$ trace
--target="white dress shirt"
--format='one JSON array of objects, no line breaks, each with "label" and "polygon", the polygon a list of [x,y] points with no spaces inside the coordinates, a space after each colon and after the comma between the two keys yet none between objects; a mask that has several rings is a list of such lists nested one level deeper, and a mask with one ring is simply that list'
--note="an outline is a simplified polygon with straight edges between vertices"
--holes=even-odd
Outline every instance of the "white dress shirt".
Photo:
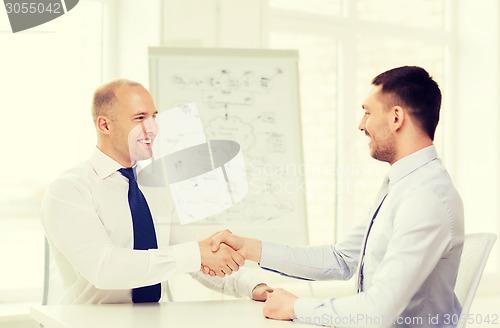
[{"label": "white dress shirt", "polygon": [[[300,298],[295,302],[294,311],[298,321],[327,326],[346,327],[372,326],[419,327],[454,327],[456,317],[461,311],[461,306],[454,293],[454,288],[463,245],[464,234],[462,201],[454,187],[448,174],[438,158],[434,146],[430,146],[400,160],[392,165],[388,174],[389,182],[388,193],[375,219],[368,238],[364,263],[363,291],[347,297],[322,299]],[[261,266],[290,275],[316,280],[337,279],[347,280],[353,276],[357,269],[367,228],[380,201],[380,196],[374,204],[370,214],[362,224],[354,228],[345,238],[335,245],[302,247],[292,247],[263,242]]]},{"label": "white dress shirt", "polygon": [[131,303],[131,289],[138,287],[162,282],[162,300],[165,300],[166,281],[176,273],[189,273],[207,287],[235,296],[251,296],[252,289],[262,281],[257,277],[242,269],[235,273],[223,278],[206,276],[199,272],[201,262],[198,244],[192,236],[188,227],[179,225],[168,188],[148,187],[139,186],[147,200],[153,217],[158,243],[158,249],[142,250],[134,250],[132,220],[128,202],[129,180],[116,170],[122,166],[96,148],[91,159],[74,168],[67,171],[50,184],[46,192],[42,208],[42,223],[50,246],[51,260],[48,304],[115,303]]}]

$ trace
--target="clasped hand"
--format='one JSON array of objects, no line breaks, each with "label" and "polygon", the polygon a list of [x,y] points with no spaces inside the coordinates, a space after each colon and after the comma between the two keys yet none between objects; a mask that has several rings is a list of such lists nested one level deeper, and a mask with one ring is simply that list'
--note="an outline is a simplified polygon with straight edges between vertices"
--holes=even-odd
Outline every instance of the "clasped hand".
[{"label": "clasped hand", "polygon": [[259,240],[237,236],[232,234],[229,230],[225,230],[215,233],[206,239],[199,242],[200,246],[202,264],[201,271],[212,276],[223,276],[239,270],[239,267],[243,266],[246,260],[251,260],[259,263],[261,254],[261,243]]},{"label": "clasped hand", "polygon": [[199,242],[201,257],[201,271],[212,276],[218,276],[222,277],[233,272],[238,271],[239,267],[243,266],[246,259],[250,259],[244,246],[246,238],[239,237],[234,235],[228,230],[224,230],[213,234],[206,239]]},{"label": "clasped hand", "polygon": [[228,274],[238,271],[239,267],[243,266],[245,262],[245,258],[238,252],[238,250],[224,243],[217,245],[217,249],[213,247],[214,243],[214,238],[219,234],[224,232],[217,232],[210,236],[206,239],[198,242],[200,250],[201,260],[201,271],[209,275],[222,277]]}]

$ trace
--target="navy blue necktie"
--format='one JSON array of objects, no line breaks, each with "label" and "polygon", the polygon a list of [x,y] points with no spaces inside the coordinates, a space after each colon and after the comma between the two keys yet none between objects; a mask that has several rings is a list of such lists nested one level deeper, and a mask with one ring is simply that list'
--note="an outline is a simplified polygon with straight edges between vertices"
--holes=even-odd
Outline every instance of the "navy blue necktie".
[{"label": "navy blue necktie", "polygon": [[[128,200],[132,218],[134,238],[134,249],[143,250],[154,249],[158,248],[155,230],[151,213],[146,200],[139,188],[132,168],[123,168],[119,170],[129,181]],[[158,302],[161,296],[161,284],[160,283],[153,285],[132,289],[132,299],[134,303]]]}]

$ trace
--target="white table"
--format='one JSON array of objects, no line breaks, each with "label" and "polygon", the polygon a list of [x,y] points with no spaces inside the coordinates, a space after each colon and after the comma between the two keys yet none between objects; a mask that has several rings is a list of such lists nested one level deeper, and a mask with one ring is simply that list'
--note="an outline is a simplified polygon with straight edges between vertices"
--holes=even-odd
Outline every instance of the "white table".
[{"label": "white table", "polygon": [[47,328],[151,328],[162,327],[166,328],[197,327],[209,328],[207,327],[228,328],[233,327],[250,328],[263,327],[268,328],[305,327],[309,328],[313,326],[287,321],[282,321],[266,319],[262,313],[263,303],[249,300],[226,300],[224,301],[180,302],[153,304],[117,304],[95,305],[39,305],[31,307],[31,315],[33,319],[41,323]]}]

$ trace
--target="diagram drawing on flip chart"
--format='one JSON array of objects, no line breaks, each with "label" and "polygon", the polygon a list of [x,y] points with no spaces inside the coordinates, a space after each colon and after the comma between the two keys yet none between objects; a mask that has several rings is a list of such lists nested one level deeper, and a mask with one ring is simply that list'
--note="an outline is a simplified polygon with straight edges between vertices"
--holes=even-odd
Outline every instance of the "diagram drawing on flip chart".
[{"label": "diagram drawing on flip chart", "polygon": [[[245,196],[236,203],[215,214],[190,224],[208,227],[212,230],[219,226],[249,235],[280,242],[307,243],[306,204],[300,117],[298,62],[298,52],[293,50],[239,49],[192,49],[155,47],[149,48],[150,88],[160,115],[164,112],[175,109],[181,113],[188,113],[195,127],[202,129],[202,134],[174,125],[170,119],[170,130],[180,138],[189,138],[192,147],[208,148],[224,140],[236,144],[231,150],[241,155],[246,175]],[[156,150],[153,156],[166,156],[169,152],[180,151],[183,146],[174,138],[169,138],[168,143],[171,149],[165,153]],[[234,155],[227,155],[228,160]]]}]

